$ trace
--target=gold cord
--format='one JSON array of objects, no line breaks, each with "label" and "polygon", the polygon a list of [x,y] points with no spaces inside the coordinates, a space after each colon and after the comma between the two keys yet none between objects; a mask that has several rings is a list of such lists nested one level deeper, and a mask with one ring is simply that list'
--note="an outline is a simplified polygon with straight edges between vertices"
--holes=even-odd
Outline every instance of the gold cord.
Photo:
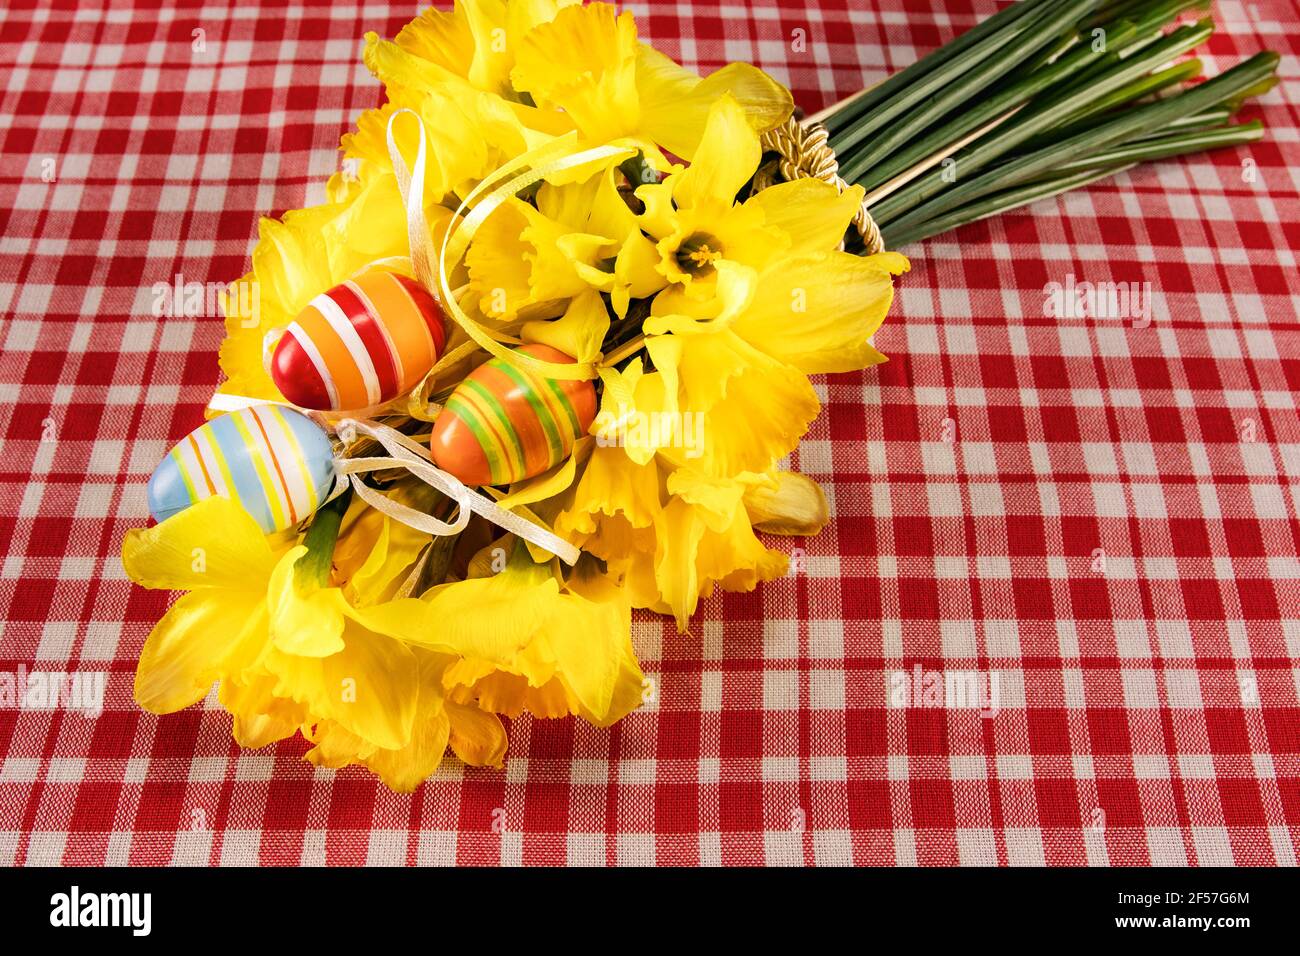
[{"label": "gold cord", "polygon": [[[792,116],[784,122],[763,134],[761,140],[764,152],[776,153],[778,158],[762,165],[754,176],[754,192],[769,187],[780,180],[791,181],[801,178],[816,178],[834,186],[841,194],[850,187],[838,174],[838,161],[829,143],[829,133],[822,124],[815,122],[800,122]],[[885,245],[879,229],[864,202],[855,213],[853,225],[861,237],[868,255],[884,251]]]}]

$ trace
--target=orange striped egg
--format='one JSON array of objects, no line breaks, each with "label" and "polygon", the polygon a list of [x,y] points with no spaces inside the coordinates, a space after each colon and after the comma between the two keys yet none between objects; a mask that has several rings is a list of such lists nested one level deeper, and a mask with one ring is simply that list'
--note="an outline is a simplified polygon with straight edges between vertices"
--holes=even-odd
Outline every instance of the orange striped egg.
[{"label": "orange striped egg", "polygon": [[[587,432],[598,410],[593,382],[549,379],[513,366],[498,357],[476,368],[455,390],[435,422],[430,441],[431,453],[438,466],[468,485],[496,485],[522,480],[547,470],[568,457],[577,439]],[[570,363],[575,360],[550,346],[534,344],[521,346],[517,351],[551,363]]]},{"label": "orange striped egg", "polygon": [[275,348],[271,360],[271,377],[285,398],[297,407],[329,411],[352,411],[385,403],[409,391],[429,372],[441,353],[445,342],[444,317],[436,300],[415,280],[390,272],[373,270],[317,296],[292,323]]}]

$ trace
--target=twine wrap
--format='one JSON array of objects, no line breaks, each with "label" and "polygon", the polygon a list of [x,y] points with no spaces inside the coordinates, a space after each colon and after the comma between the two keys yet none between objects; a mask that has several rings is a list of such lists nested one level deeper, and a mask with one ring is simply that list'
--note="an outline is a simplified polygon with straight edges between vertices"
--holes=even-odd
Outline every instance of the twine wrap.
[{"label": "twine wrap", "polygon": [[[838,161],[829,143],[829,133],[820,122],[801,122],[792,115],[786,121],[762,134],[761,144],[765,153],[776,153],[778,158],[761,166],[755,175],[753,187],[755,192],[775,184],[780,179],[791,181],[801,178],[815,178],[833,185],[840,194],[850,187],[838,174]],[[866,254],[871,255],[885,250],[884,240],[864,201],[853,218],[853,226],[862,238]]]}]

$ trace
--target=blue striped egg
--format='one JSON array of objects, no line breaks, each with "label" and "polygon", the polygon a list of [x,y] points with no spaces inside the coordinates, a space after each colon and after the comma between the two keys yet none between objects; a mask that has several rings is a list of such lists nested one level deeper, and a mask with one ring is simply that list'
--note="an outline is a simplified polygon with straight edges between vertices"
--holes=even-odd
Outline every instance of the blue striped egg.
[{"label": "blue striped egg", "polygon": [[334,476],[332,447],[327,434],[309,418],[291,409],[266,404],[223,414],[200,426],[172,449],[150,478],[148,486],[148,504],[154,519],[161,522],[206,497],[223,496],[241,505],[268,534],[293,527],[316,510],[330,493]]}]

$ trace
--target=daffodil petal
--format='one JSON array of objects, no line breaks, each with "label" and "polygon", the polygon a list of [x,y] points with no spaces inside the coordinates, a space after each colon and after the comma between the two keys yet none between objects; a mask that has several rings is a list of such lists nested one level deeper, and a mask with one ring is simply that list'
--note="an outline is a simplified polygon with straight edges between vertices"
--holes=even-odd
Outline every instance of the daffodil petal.
[{"label": "daffodil petal", "polygon": [[748,64],[731,64],[703,79],[648,45],[639,43],[637,54],[637,83],[642,107],[642,127],[650,138],[683,159],[693,160],[703,135],[710,106],[726,92],[741,104],[752,127],[758,132],[770,129],[786,119],[793,111],[793,101],[788,90],[760,70]]},{"label": "daffodil petal", "polygon": [[375,746],[390,749],[403,748],[409,741],[414,720],[418,691],[417,663],[411,650],[397,640],[368,631],[349,619],[344,630],[344,650],[327,657],[304,657],[273,650],[265,657],[265,666],[277,678],[276,695],[289,697],[309,707],[313,714],[336,721],[345,728]]},{"label": "daffodil petal", "polygon": [[680,632],[684,631],[697,606],[700,593],[700,580],[696,560],[698,549],[706,529],[697,511],[688,503],[680,499],[671,499],[658,520],[658,546],[655,565],[655,582],[664,602],[671,608]]},{"label": "daffodil petal", "polygon": [[265,616],[261,609],[260,596],[245,592],[204,590],[181,596],[154,627],[140,654],[135,681],[135,699],[143,709],[156,714],[172,713],[203,699],[243,641],[265,638]]},{"label": "daffodil petal", "polygon": [[217,588],[259,592],[275,566],[273,552],[260,526],[242,507],[225,498],[211,497],[200,501],[153,527],[128,531],[122,542],[122,564],[129,578],[147,588],[177,590]]},{"label": "daffodil petal", "polygon": [[439,625],[426,639],[427,646],[450,653],[508,663],[525,646],[535,629],[545,625],[555,610],[554,599],[560,588],[546,568],[526,563],[512,563],[506,569],[488,578],[466,580],[437,587],[422,599],[428,604],[430,619]]},{"label": "daffodil petal", "polygon": [[[677,447],[663,445],[658,453],[675,463],[718,476],[734,476],[744,472],[765,472],[795,448],[821,406],[804,373],[761,352],[728,330],[686,337],[673,335],[650,338],[646,344],[657,369],[667,377],[670,372],[680,379],[679,412],[702,425],[702,441]],[[766,423],[761,431],[752,427],[754,420]],[[689,348],[676,340],[689,338]]]},{"label": "daffodil petal", "polygon": [[526,323],[519,334],[525,342],[546,344],[572,357],[579,362],[590,362],[599,357],[601,345],[609,329],[610,319],[601,296],[593,290],[586,290],[572,299],[564,315],[553,321]]},{"label": "daffodil petal", "polygon": [[309,716],[306,708],[291,699],[274,696],[275,679],[268,674],[257,674],[245,679],[238,679],[228,676],[222,680],[219,690],[219,701],[233,717],[232,734],[242,748],[258,749],[294,735]]},{"label": "daffodil petal", "polygon": [[502,768],[508,744],[507,735],[500,719],[496,714],[478,708],[447,702],[445,707],[450,723],[449,743],[454,753],[468,765]]},{"label": "daffodil petal", "polygon": [[730,94],[723,94],[710,108],[702,140],[690,166],[674,176],[673,196],[679,206],[689,206],[712,200],[731,205],[739,191],[754,174],[762,157],[758,135],[750,125],[743,109]]},{"label": "daffodil petal", "polygon": [[592,452],[569,507],[557,517],[555,524],[557,532],[583,541],[585,547],[601,558],[613,559],[634,551],[653,547],[655,516],[661,507],[659,480],[654,464],[637,464],[620,447],[595,447]]},{"label": "daffodil petal", "polygon": [[412,54],[427,60],[460,77],[467,78],[474,59],[475,38],[470,28],[463,3],[457,5],[453,11],[442,11],[432,7],[403,27],[394,40],[396,44]]},{"label": "daffodil petal", "polygon": [[859,209],[864,192],[861,186],[853,185],[840,194],[831,184],[812,178],[801,179],[779,183],[762,190],[749,198],[743,205],[762,209],[767,224],[783,230],[793,239],[787,255],[827,253],[838,248]]},{"label": "daffodil petal", "polygon": [[307,547],[297,546],[283,556],[272,573],[268,584],[267,593],[271,638],[277,647],[286,653],[309,657],[325,657],[343,651],[344,613],[348,604],[338,588],[300,589],[295,573],[295,565],[307,552]]},{"label": "daffodil petal", "polygon": [[365,740],[334,726],[317,727],[313,739],[318,740],[319,758],[307,755],[308,760],[330,760],[334,766],[359,762],[378,775],[392,789],[399,792],[411,792],[436,771],[443,759],[449,742],[451,724],[441,684],[446,661],[438,656],[422,652],[415,656],[418,663],[418,686],[415,712],[409,740],[401,748],[370,747]]},{"label": "daffodil petal", "polygon": [[868,340],[884,321],[893,299],[892,276],[908,270],[908,260],[892,252],[864,258],[836,251],[820,256],[795,258],[761,276],[752,303],[730,326],[737,334],[762,351],[807,373],[853,371],[884,360]]},{"label": "daffodil petal", "polygon": [[516,89],[531,93],[535,99],[563,109],[590,140],[605,143],[633,133],[639,126],[640,110],[636,84],[636,24],[630,12],[618,15],[610,4],[594,3],[584,6],[571,6],[559,11],[552,21],[536,26],[522,39],[511,76]]}]

